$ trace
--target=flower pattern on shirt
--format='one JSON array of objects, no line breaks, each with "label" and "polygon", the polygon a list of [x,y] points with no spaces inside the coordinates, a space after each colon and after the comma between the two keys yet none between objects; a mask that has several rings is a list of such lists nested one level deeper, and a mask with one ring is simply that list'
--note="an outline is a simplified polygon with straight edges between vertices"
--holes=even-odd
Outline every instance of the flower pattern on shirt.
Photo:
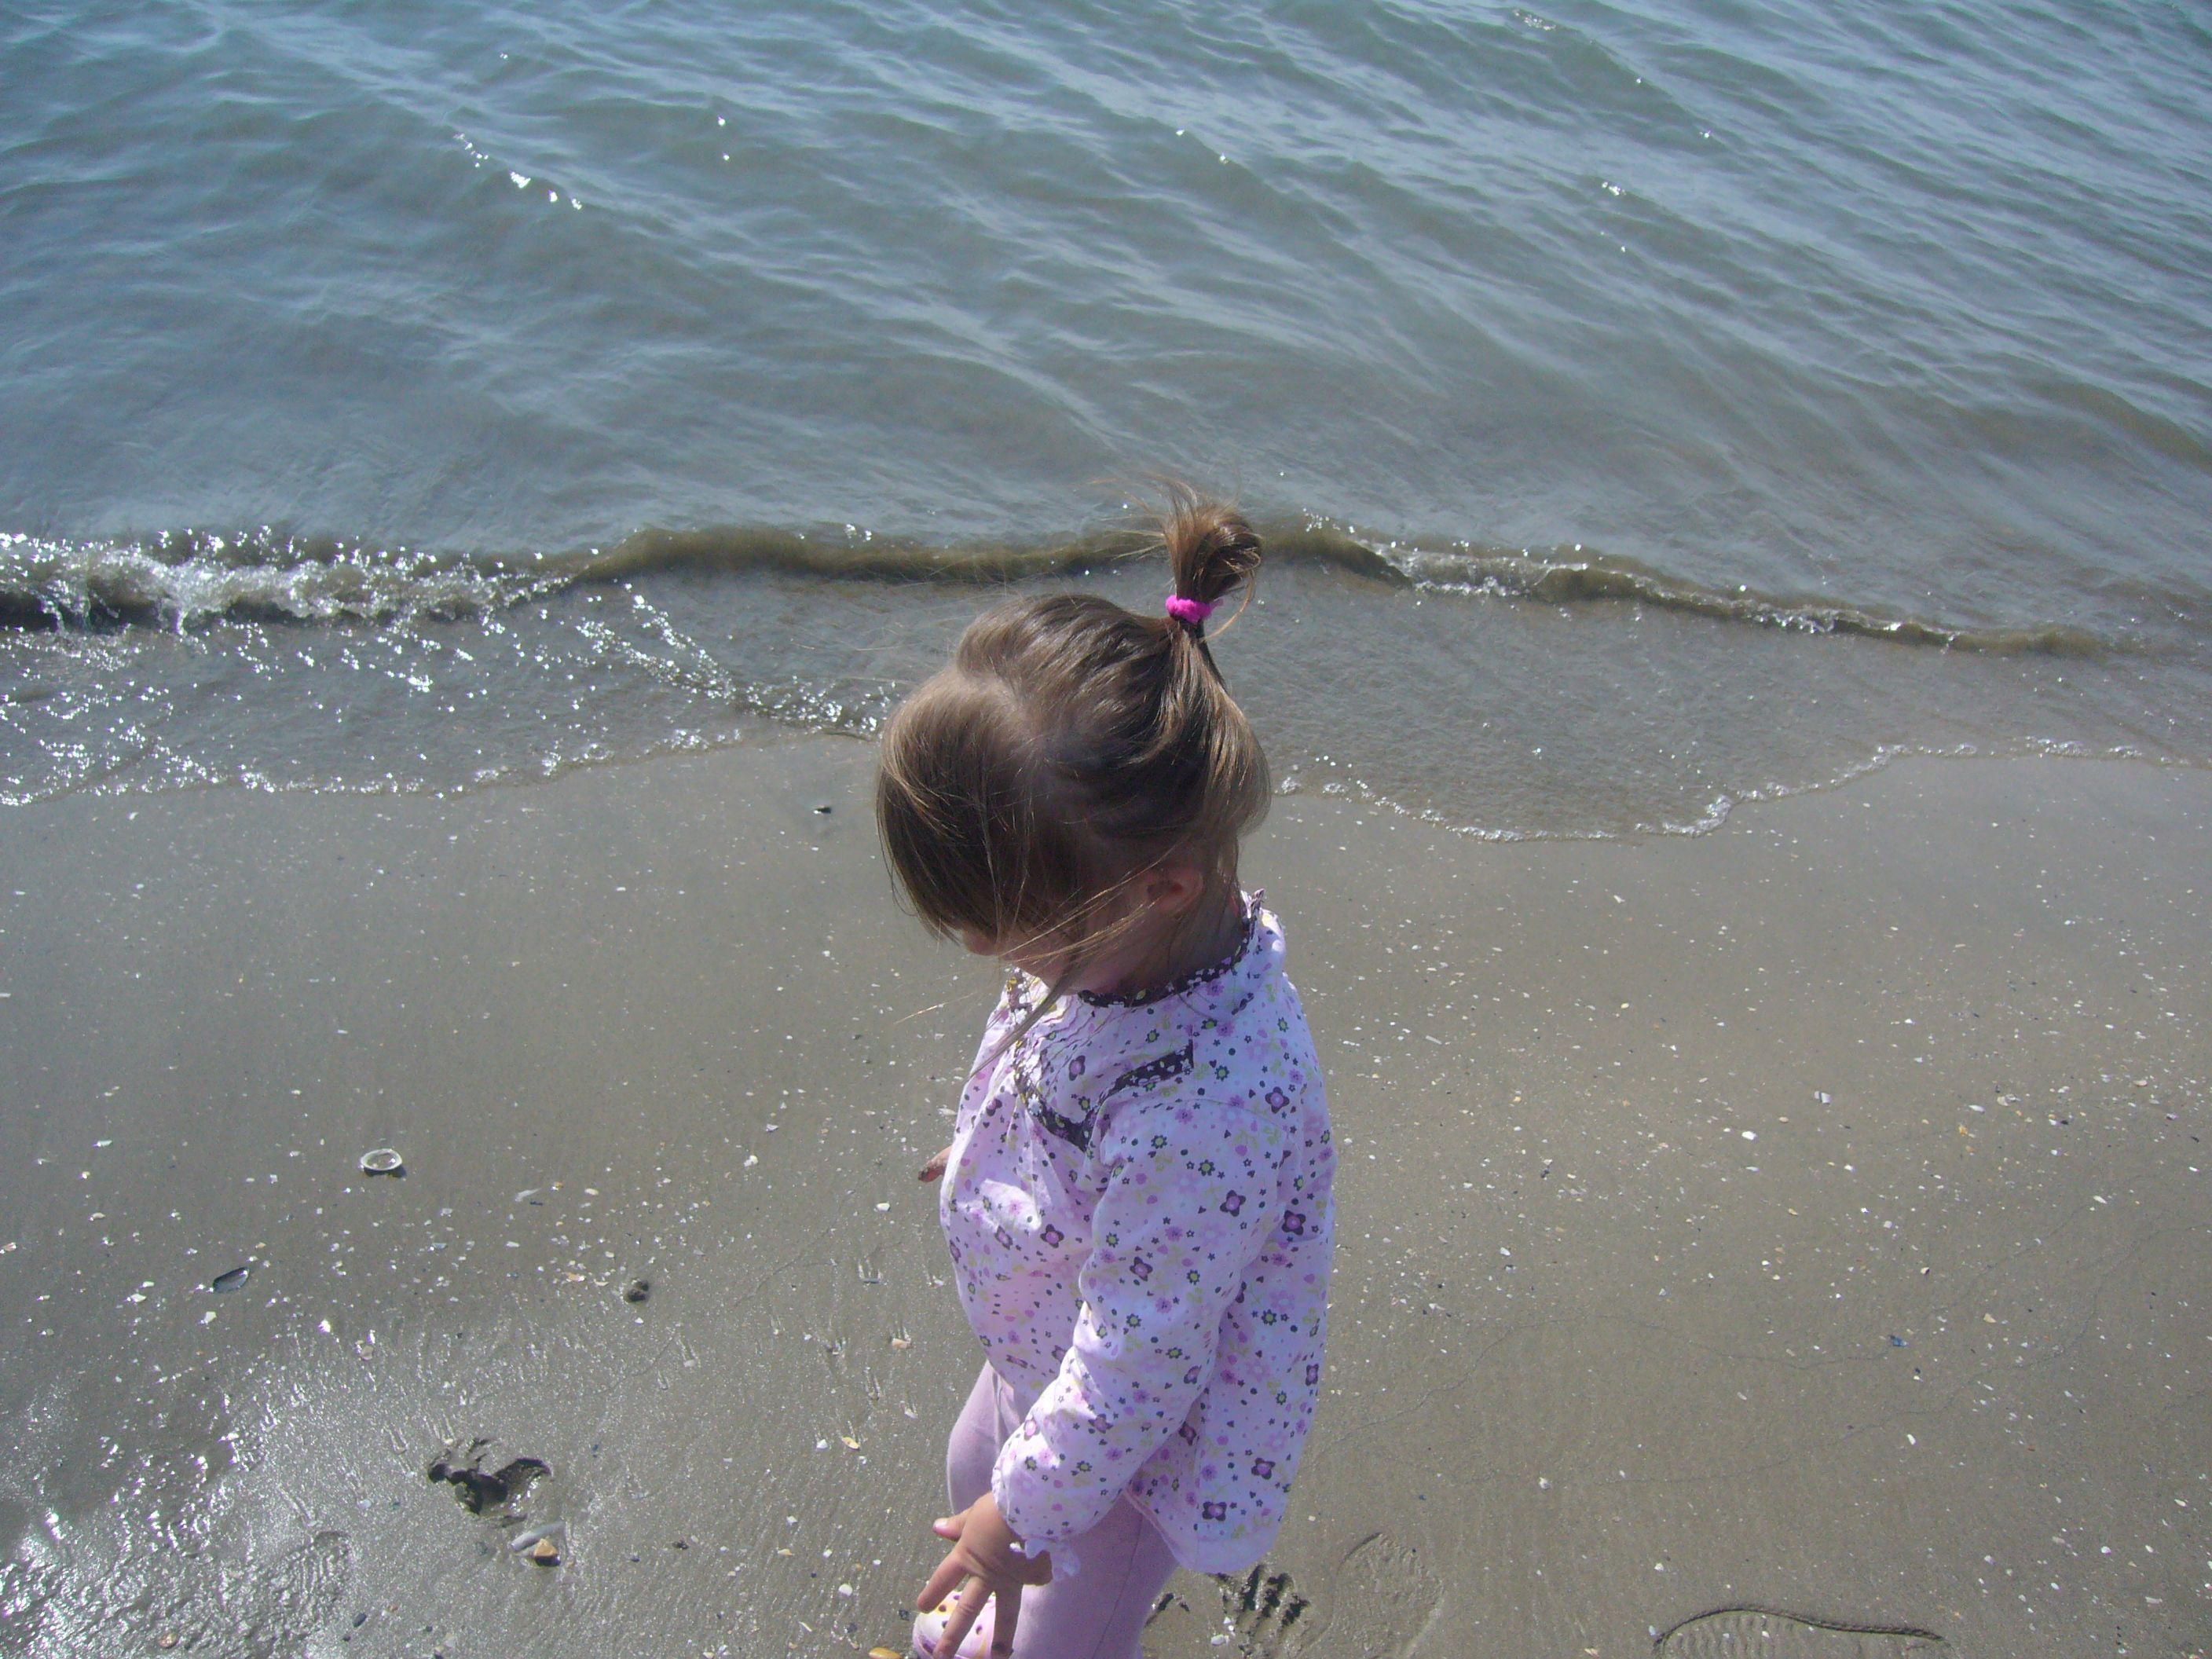
[{"label": "flower pattern on shirt", "polygon": [[1320,1071],[1297,994],[1284,973],[1280,927],[1254,897],[1241,947],[1224,962],[1143,998],[1066,997],[1010,1047],[1005,1042],[1046,989],[1029,975],[1014,975],[993,1016],[962,1102],[939,1206],[963,1311],[1024,1413],[994,1468],[994,1492],[1008,1522],[1024,1540],[1048,1545],[1094,1526],[1125,1491],[1151,1516],[1183,1565],[1202,1571],[1238,1571],[1259,1560],[1275,1536],[1319,1393],[1334,1217],[1330,1192],[1334,1156]]}]

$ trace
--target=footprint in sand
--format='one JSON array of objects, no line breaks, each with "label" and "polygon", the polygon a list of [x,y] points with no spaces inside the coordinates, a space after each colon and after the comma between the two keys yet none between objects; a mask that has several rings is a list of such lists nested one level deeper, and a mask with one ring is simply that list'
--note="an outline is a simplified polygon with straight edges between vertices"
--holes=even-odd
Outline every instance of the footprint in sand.
[{"label": "footprint in sand", "polygon": [[204,1628],[197,1634],[204,1639],[225,1631],[217,1642],[236,1644],[224,1650],[258,1658],[296,1652],[337,1614],[352,1571],[352,1548],[346,1533],[323,1529],[221,1592],[222,1612],[213,1629]]},{"label": "footprint in sand", "polygon": [[1414,1550],[1384,1534],[1370,1534],[1348,1550],[1333,1576],[1327,1614],[1319,1614],[1287,1575],[1264,1563],[1245,1577],[1218,1579],[1225,1629],[1237,1659],[1405,1659],[1437,1616],[1441,1587]]},{"label": "footprint in sand", "polygon": [[263,1592],[268,1601],[265,1620],[277,1642],[301,1641],[319,1628],[335,1612],[350,1577],[352,1565],[350,1540],[343,1532],[325,1529],[289,1552],[270,1568]]},{"label": "footprint in sand", "polygon": [[1323,1636],[1313,1646],[1314,1659],[1404,1659],[1437,1616],[1442,1587],[1413,1548],[1379,1532],[1358,1543],[1346,1554],[1336,1573],[1331,1596],[1332,1613]]},{"label": "footprint in sand", "polygon": [[1264,1562],[1242,1578],[1224,1577],[1218,1579],[1224,1620],[1239,1659],[1286,1659],[1302,1650],[1300,1626],[1310,1612],[1309,1601],[1293,1588],[1289,1574],[1272,1571]]},{"label": "footprint in sand", "polygon": [[1765,1609],[1729,1607],[1692,1618],[1663,1633],[1655,1646],[1656,1659],[1906,1659],[1907,1656],[1934,1656],[1942,1645],[1942,1638],[1929,1632],[1909,1628],[1861,1626],[1825,1622]]}]

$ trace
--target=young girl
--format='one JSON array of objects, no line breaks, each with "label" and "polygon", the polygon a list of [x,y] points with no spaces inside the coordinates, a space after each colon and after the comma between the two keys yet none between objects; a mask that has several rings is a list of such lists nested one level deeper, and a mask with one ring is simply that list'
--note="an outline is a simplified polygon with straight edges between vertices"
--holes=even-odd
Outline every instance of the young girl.
[{"label": "young girl", "polygon": [[933,1526],[953,1546],[921,1592],[915,1646],[924,1656],[992,1653],[1024,1659],[1136,1659],[1140,1628],[1176,1564],[1211,1574],[1249,1569],[1273,1541],[1319,1391],[1333,1225],[1331,1139],[1320,1073],[1273,916],[1237,885],[1237,843],[1267,800],[1265,758],[1206,645],[1206,618],[1256,570],[1260,540],[1241,516],[1178,491],[1164,526],[1174,585],[1162,615],[1144,617],[1097,596],[1061,594],[1001,605],[966,629],[951,663],[898,709],[884,738],[878,787],[878,824],[894,877],[926,924],[1013,968],[961,1097],[953,1144],[921,1172],[943,1182],[939,1207],[962,1304],[986,1359],[947,1446],[951,1516]]}]

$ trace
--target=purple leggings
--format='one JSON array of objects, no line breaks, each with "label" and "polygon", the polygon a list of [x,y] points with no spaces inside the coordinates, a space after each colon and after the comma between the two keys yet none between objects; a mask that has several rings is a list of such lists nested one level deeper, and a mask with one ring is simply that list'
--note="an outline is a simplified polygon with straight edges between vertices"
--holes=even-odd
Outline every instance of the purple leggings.
[{"label": "purple leggings", "polygon": [[[1139,1635],[1156,1600],[1177,1565],[1160,1533],[1124,1494],[1093,1528],[1066,1541],[1079,1565],[1078,1574],[1024,1591],[1013,1659],[1140,1659]],[[952,1513],[959,1513],[988,1492],[998,1451],[1018,1423],[1009,1388],[986,1363],[951,1433],[946,1455],[947,1485]]]}]

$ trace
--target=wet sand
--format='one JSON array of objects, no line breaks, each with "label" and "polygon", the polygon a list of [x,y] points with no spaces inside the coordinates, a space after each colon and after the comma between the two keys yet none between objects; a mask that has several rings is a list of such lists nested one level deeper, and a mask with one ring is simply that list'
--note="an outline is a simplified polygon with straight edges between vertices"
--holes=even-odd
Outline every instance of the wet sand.
[{"label": "wet sand", "polygon": [[[823,741],[684,757],[453,799],[186,793],[12,810],[0,846],[0,1653],[396,1655],[837,1653],[902,1639],[902,1605],[928,1565],[943,1433],[975,1364],[914,1166],[935,1146],[995,976],[925,939],[890,906],[866,816],[866,750]],[[2144,766],[2050,761],[1905,764],[1835,791],[1755,806],[1697,841],[1482,845],[1310,794],[1281,799],[1247,868],[1284,911],[1345,1146],[1329,1394],[1289,1528],[1249,1589],[1183,1577],[1149,1643],[1154,1656],[1698,1653],[1771,1610],[1769,1653],[1911,1652],[1917,1637],[1821,1638],[1779,1617],[1931,1633],[1956,1654],[2203,1653],[2212,1629],[2212,1159],[2203,940],[2212,936],[2212,775]],[[551,1466],[508,1519],[471,1513],[425,1469],[477,1436]],[[549,1525],[563,1561],[542,1568],[506,1546]],[[382,1145],[404,1154],[404,1177],[365,1178],[356,1161]]]}]

